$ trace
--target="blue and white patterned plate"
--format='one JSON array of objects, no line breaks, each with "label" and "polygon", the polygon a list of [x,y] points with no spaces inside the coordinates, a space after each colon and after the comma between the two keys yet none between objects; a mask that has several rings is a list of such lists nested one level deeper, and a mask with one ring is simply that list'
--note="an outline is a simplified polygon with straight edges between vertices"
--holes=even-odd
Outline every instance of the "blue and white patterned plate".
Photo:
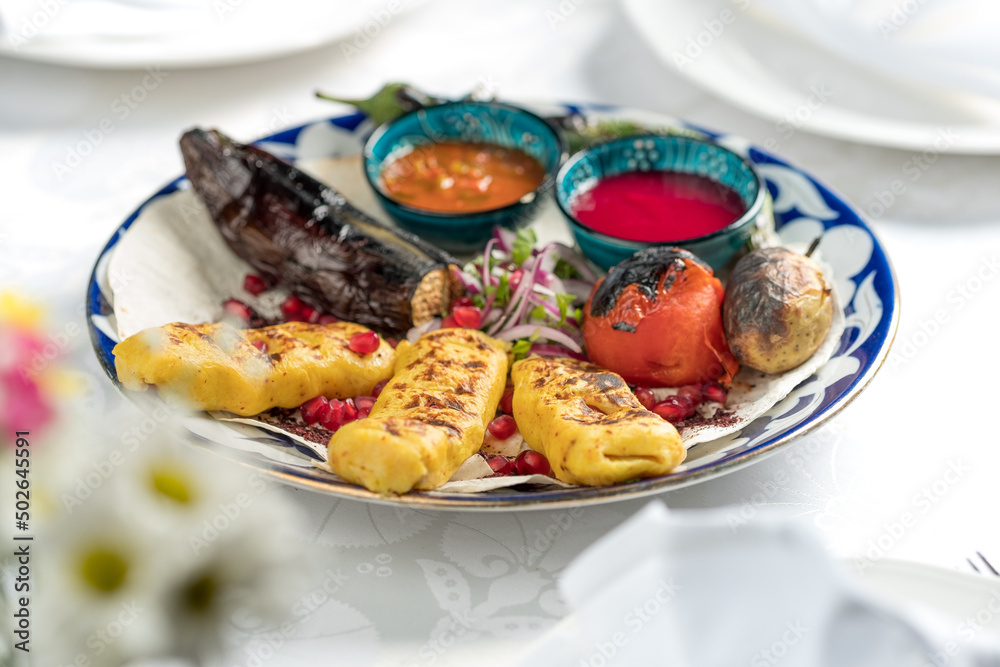
[{"label": "blue and white patterned plate", "polygon": [[[288,438],[250,425],[219,422],[206,415],[187,417],[183,423],[196,441],[286,483],[339,496],[380,503],[444,509],[545,509],[634,498],[693,484],[720,475],[763,458],[824,423],[852,401],[871,380],[887,356],[898,322],[898,289],[889,260],[871,230],[854,209],[806,173],[736,137],[704,131],[670,117],[634,110],[556,105],[528,105],[542,115],[556,115],[576,110],[591,116],[626,118],[647,123],[701,130],[730,149],[750,159],[762,175],[773,198],[778,233],[785,242],[808,242],[822,233],[823,260],[832,266],[847,325],[832,359],[765,414],[738,433],[691,447],[684,464],[670,475],[603,488],[502,489],[481,494],[422,492],[387,499],[350,484],[310,465],[318,454]],[[288,161],[360,153],[364,140],[373,128],[362,114],[351,114],[292,128],[259,140],[258,144]],[[87,303],[88,323],[96,354],[111,379],[119,386],[111,350],[117,341],[107,267],[111,252],[146,205],[187,186],[183,175],[153,195],[126,219],[99,256],[88,286]]]}]

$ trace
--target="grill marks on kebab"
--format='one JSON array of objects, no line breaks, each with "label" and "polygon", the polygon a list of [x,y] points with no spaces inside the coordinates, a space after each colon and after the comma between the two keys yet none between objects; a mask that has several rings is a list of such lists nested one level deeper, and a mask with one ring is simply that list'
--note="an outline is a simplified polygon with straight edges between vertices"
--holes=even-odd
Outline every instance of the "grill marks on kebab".
[{"label": "grill marks on kebab", "polygon": [[504,390],[508,367],[506,344],[475,330],[450,327],[424,335],[413,344],[400,342],[393,375],[380,394],[367,419],[349,423],[336,432],[329,442],[329,467],[343,478],[380,494],[405,493],[413,489],[434,489],[446,482],[463,462],[481,448],[487,426],[496,411]]},{"label": "grill marks on kebab", "polygon": [[557,478],[567,483],[598,486],[605,486],[639,478],[654,477],[667,474],[683,461],[685,452],[680,436],[673,425],[644,408],[620,376],[591,363],[569,358],[531,357],[513,364],[512,375],[514,390],[512,404],[514,416],[521,433],[528,445],[547,457]]},{"label": "grill marks on kebab", "polygon": [[[295,408],[314,396],[345,398],[371,393],[376,385],[391,376],[395,354],[391,346],[364,327],[353,323],[342,322],[325,325],[291,322],[259,329],[238,330],[225,323],[193,324],[174,323],[144,330],[124,340],[114,348],[116,370],[124,388],[141,392],[154,385],[165,400],[185,408],[210,411],[223,410],[243,416],[255,415],[273,408]],[[357,337],[367,334],[376,339],[373,349],[359,350],[352,344]]]},{"label": "grill marks on kebab", "polygon": [[215,130],[194,129],[184,134],[180,143],[189,179],[231,249],[275,286],[285,286],[310,304],[341,319],[362,324],[388,335],[401,336],[410,328],[428,322],[464,290],[455,275],[458,262],[447,253],[409,233],[386,226],[356,209],[338,192],[256,146],[239,144]]}]

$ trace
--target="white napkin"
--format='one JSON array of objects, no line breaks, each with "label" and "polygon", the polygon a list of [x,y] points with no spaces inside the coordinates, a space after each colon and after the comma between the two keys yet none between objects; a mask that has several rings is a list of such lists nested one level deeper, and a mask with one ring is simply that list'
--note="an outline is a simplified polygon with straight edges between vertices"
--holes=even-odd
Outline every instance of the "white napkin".
[{"label": "white napkin", "polygon": [[0,33],[16,42],[37,39],[58,39],[78,37],[124,38],[140,38],[188,30],[213,18],[210,0],[0,0]]},{"label": "white napkin", "polygon": [[956,656],[945,652],[949,628],[939,617],[898,609],[863,590],[839,570],[812,536],[786,521],[761,511],[750,521],[734,527],[727,511],[686,511],[669,514],[663,504],[655,501],[573,560],[560,579],[560,591],[573,613],[532,646],[520,667],[599,667],[603,665],[693,667],[731,667],[735,665],[797,667],[915,667],[935,664],[933,656],[945,656],[950,667],[1000,665],[1000,645],[964,644]]},{"label": "white napkin", "polygon": [[957,91],[1000,98],[1000,4],[994,0],[743,0],[752,11],[760,11],[841,58],[889,76]]}]

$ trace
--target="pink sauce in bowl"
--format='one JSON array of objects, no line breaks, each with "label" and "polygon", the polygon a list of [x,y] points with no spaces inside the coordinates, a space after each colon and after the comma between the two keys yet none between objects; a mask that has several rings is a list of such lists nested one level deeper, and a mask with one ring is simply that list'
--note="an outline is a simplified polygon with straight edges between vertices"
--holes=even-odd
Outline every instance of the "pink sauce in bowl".
[{"label": "pink sauce in bowl", "polygon": [[701,237],[723,229],[736,221],[748,210],[737,191],[703,176],[679,172],[654,170],[621,173],[603,178],[590,189],[577,193],[570,204],[573,217],[592,230],[617,238],[632,241],[661,243],[682,241]]},{"label": "pink sauce in bowl", "polygon": [[695,254],[719,271],[750,241],[755,230],[774,228],[768,189],[750,159],[710,140],[679,134],[639,134],[593,144],[577,152],[563,164],[556,178],[556,202],[582,252],[598,266],[606,270],[645,248],[660,245],[679,247]]}]

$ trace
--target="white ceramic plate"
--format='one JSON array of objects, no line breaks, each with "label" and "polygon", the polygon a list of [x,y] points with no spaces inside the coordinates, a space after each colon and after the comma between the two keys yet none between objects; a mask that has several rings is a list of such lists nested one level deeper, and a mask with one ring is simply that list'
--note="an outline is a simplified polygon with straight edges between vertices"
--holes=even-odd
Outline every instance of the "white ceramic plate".
[{"label": "white ceramic plate", "polygon": [[[862,574],[863,581],[877,592],[902,604],[918,604],[934,610],[955,624],[961,623],[981,609],[985,608],[993,597],[1000,599],[1000,578],[945,569],[914,562],[887,559],[876,562]],[[1000,629],[989,625],[983,625],[984,632],[1000,639]]]},{"label": "white ceramic plate", "polygon": [[[965,628],[964,632],[956,632],[951,636],[959,646],[969,640],[970,620],[980,615],[977,627],[981,629],[984,640],[1000,640],[1000,630],[984,620],[993,618],[994,612],[990,609],[1000,597],[1000,578],[956,571],[913,562],[887,559],[872,562],[859,578],[862,586],[899,610],[918,610],[930,612],[938,628]],[[554,638],[579,637],[583,630],[576,614],[569,614],[523,650],[523,656],[541,653],[544,646]],[[855,571],[852,562],[845,560],[841,563],[851,574]]]},{"label": "white ceramic plate", "polygon": [[865,143],[906,149],[973,154],[1000,154],[1000,101],[956,94],[895,81],[831,55],[820,47],[753,13],[753,3],[745,10],[730,0],[624,0],[623,6],[632,23],[665,64],[726,101],[775,122],[776,141],[798,130]]},{"label": "white ceramic plate", "polygon": [[[240,64],[289,55],[344,39],[345,56],[358,52],[396,16],[424,1],[410,0],[283,0],[279,5],[269,0],[214,0],[197,3],[175,3],[168,12],[157,7],[172,5],[170,0],[79,0],[72,4],[51,3],[58,8],[48,15],[36,12],[26,26],[22,20],[14,21],[13,31],[0,35],[0,55],[63,65],[107,69],[130,69],[157,66],[170,69]],[[105,16],[91,28],[89,24],[95,13]],[[82,27],[82,19],[87,18],[88,27]],[[123,27],[131,20],[130,29]]]}]

